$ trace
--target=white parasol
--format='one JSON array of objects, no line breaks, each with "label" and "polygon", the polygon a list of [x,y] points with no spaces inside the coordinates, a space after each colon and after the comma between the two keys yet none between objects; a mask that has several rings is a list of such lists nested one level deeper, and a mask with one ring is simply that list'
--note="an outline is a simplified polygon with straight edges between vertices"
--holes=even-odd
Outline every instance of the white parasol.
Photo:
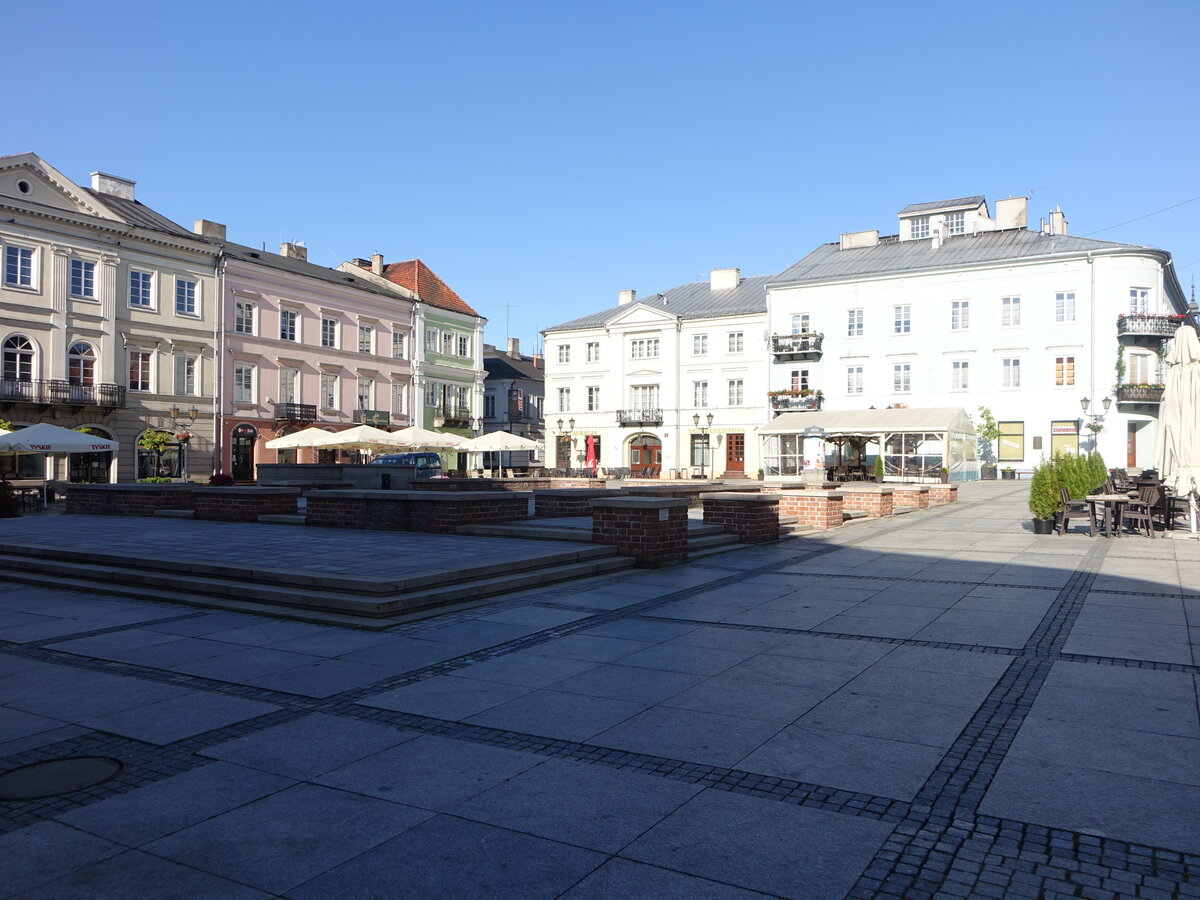
[{"label": "white parasol", "polygon": [[265,447],[269,449],[284,449],[305,448],[317,446],[330,437],[331,432],[314,426],[267,441]]},{"label": "white parasol", "polygon": [[[70,453],[114,452],[120,445],[115,441],[45,423],[0,434],[0,453],[16,453],[41,454],[47,457],[51,454]],[[46,469],[44,465],[43,472],[43,506],[47,506]]]},{"label": "white parasol", "polygon": [[453,449],[460,449],[467,439],[452,433],[430,431],[419,426],[411,426],[394,432],[391,436],[396,442],[396,446],[407,448]]},{"label": "white parasol", "polygon": [[1166,487],[1171,487],[1177,497],[1188,497],[1190,514],[1191,535],[1197,534],[1197,497],[1200,492],[1200,339],[1192,325],[1184,324],[1177,329],[1165,361],[1168,366],[1160,409],[1156,465]]},{"label": "white parasol", "polygon": [[323,449],[351,449],[366,453],[376,453],[383,450],[400,448],[404,444],[397,439],[397,435],[369,425],[364,424],[340,431],[325,433],[324,438],[314,437],[311,445]]},{"label": "white parasol", "polygon": [[[521,436],[502,431],[498,431],[485,434],[467,440],[457,449],[464,451],[483,453],[492,453],[532,451],[542,448],[540,443]],[[511,456],[508,463],[511,465]]]}]

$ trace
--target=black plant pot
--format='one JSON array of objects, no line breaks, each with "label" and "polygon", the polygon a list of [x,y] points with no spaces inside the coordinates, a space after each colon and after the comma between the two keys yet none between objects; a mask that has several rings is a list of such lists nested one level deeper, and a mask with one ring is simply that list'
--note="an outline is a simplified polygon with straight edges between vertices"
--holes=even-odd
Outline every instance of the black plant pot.
[{"label": "black plant pot", "polygon": [[1034,534],[1047,535],[1054,533],[1055,527],[1055,519],[1042,519],[1034,518],[1032,521]]},{"label": "black plant pot", "polygon": [[1001,475],[1003,480],[1016,480],[1016,473],[1014,469],[1010,471],[1002,471]]},{"label": "black plant pot", "polygon": [[993,466],[985,465],[980,467],[980,474],[981,480],[996,480],[997,476],[997,466]]}]

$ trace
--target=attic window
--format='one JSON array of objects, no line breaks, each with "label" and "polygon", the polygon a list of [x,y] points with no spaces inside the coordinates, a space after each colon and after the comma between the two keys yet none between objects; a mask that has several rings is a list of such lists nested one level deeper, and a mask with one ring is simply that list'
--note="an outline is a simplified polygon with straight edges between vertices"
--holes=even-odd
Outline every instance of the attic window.
[{"label": "attic window", "polygon": [[16,182],[16,186],[19,192],[23,194],[27,194],[31,192],[31,184],[25,180],[20,180]]},{"label": "attic window", "polygon": [[947,213],[945,220],[946,223],[947,235],[961,235],[965,233],[965,214],[963,211]]},{"label": "attic window", "polygon": [[930,222],[928,216],[912,218],[910,224],[910,237],[913,239],[921,239],[929,237],[929,230]]}]

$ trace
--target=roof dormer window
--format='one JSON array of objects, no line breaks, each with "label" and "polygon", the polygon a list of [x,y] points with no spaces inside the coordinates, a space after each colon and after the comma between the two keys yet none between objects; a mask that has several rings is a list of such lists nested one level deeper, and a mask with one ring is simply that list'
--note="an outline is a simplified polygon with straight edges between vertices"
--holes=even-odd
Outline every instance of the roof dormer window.
[{"label": "roof dormer window", "polygon": [[919,239],[928,238],[930,234],[930,220],[928,216],[910,218],[910,239]]},{"label": "roof dormer window", "polygon": [[965,212],[960,211],[956,212],[947,213],[945,217],[946,236],[961,235],[965,233]]}]

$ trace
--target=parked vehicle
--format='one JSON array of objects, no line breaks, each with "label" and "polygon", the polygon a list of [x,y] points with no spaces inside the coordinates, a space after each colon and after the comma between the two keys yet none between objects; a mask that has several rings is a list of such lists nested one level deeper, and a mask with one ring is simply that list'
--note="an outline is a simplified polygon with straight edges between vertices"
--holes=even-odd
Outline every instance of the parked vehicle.
[{"label": "parked vehicle", "polygon": [[416,469],[412,477],[416,480],[420,480],[443,477],[441,457],[435,452],[410,452],[395,454],[384,454],[373,459],[370,464],[408,466]]}]

